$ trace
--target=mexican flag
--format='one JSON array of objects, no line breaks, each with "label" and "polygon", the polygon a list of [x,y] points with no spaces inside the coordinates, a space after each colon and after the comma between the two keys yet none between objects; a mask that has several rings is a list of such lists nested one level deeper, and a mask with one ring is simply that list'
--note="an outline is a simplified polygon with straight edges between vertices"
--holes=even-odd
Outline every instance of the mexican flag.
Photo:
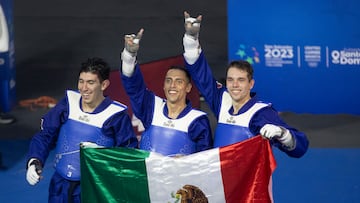
[{"label": "mexican flag", "polygon": [[163,156],[157,153],[127,148],[95,148],[81,149],[81,194],[82,202],[91,203],[107,202],[116,203],[120,202],[133,203],[145,203],[149,202],[158,203],[188,202],[199,203],[214,203],[271,202],[270,179],[276,165],[269,142],[259,136],[248,140],[220,148],[216,148],[177,158]]}]

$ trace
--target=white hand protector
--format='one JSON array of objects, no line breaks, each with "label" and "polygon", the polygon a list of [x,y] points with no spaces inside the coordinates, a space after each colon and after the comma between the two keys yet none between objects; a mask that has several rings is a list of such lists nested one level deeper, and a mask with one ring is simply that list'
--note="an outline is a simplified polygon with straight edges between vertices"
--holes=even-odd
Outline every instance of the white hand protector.
[{"label": "white hand protector", "polygon": [[125,76],[129,77],[133,74],[135,66],[136,58],[137,53],[139,49],[139,44],[143,34],[144,30],[145,29],[140,29],[140,31],[136,34],[138,35],[133,34],[129,35],[125,35],[124,39],[125,43],[125,46],[123,52],[121,53],[122,67],[122,72]]},{"label": "white hand protector", "polygon": [[185,33],[183,39],[184,53],[184,57],[187,63],[191,65],[195,63],[199,57],[199,56],[201,52],[201,47],[199,43],[199,39],[200,26],[202,18],[201,14],[196,18],[192,18],[185,10],[184,14],[185,22]]},{"label": "white hand protector", "polygon": [[185,11],[184,13],[185,23],[185,34],[191,36],[194,40],[198,39],[199,35],[201,22],[202,18],[202,16],[200,15],[196,18],[191,17],[190,14]]},{"label": "white hand protector", "polygon": [[103,148],[105,147],[92,142],[81,142],[80,145],[81,148]]},{"label": "white hand protector", "polygon": [[262,137],[270,140],[272,139],[276,139],[289,149],[293,149],[295,147],[295,143],[290,131],[282,127],[277,126],[272,124],[266,124],[261,128],[260,133]]},{"label": "white hand protector", "polygon": [[26,177],[27,180],[30,185],[34,185],[38,183],[42,177],[41,175],[42,171],[42,167],[40,161],[36,159],[30,159],[28,166]]},{"label": "white hand protector", "polygon": [[145,29],[140,29],[140,31],[135,35],[136,34],[125,35],[124,39],[125,41],[125,50],[129,52],[132,56],[136,56],[137,53],[139,49],[139,44],[143,34],[144,30]]}]

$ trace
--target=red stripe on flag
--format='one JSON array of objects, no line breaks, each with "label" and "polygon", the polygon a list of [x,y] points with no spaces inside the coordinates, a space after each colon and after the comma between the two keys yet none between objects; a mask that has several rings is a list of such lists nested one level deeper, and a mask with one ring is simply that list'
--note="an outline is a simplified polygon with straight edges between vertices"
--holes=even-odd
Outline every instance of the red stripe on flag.
[{"label": "red stripe on flag", "polygon": [[241,203],[245,202],[250,203],[271,202],[271,198],[269,194],[269,184],[270,178],[276,166],[276,164],[269,141],[264,139],[260,136],[255,137],[235,144],[220,148],[220,155],[222,176],[224,187],[225,198],[227,203]]}]

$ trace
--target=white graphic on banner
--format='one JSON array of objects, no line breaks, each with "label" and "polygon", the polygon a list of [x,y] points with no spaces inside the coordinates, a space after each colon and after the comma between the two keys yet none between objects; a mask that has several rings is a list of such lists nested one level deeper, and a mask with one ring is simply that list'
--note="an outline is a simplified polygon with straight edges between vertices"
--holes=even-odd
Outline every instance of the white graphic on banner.
[{"label": "white graphic on banner", "polygon": [[294,63],[294,53],[293,46],[289,45],[264,45],[265,57],[265,66],[272,67],[282,67],[285,65],[293,65]]},{"label": "white graphic on banner", "polygon": [[346,65],[360,65],[360,48],[346,48],[342,50],[332,50],[331,53],[331,60],[333,64]]},{"label": "white graphic on banner", "polygon": [[318,66],[321,61],[321,47],[319,46],[304,46],[304,61],[307,62],[308,66],[313,68],[318,67]]},{"label": "white graphic on banner", "polygon": [[[263,44],[264,50],[263,60],[260,56],[259,52],[257,52],[255,46],[251,46],[251,50],[240,48],[237,50],[236,54],[240,59],[245,60],[252,64],[259,63],[263,64],[266,67],[271,67],[275,68],[282,67],[293,67],[297,66],[299,68],[320,68],[324,67],[329,68],[342,67],[346,66],[351,67],[360,67],[360,48],[354,48],[332,49],[327,46],[311,45],[295,46],[297,45],[281,45],[277,44],[275,45]],[[244,47],[243,43],[240,47]],[[252,51],[249,55],[249,51]]]}]

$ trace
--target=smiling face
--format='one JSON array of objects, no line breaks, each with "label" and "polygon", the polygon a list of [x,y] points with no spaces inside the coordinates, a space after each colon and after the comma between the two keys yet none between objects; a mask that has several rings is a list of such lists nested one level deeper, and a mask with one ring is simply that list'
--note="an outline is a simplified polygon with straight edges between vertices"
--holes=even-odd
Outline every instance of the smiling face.
[{"label": "smiling face", "polygon": [[250,92],[254,85],[254,81],[253,79],[249,79],[248,74],[249,73],[244,70],[240,69],[236,67],[229,67],[227,73],[226,82],[226,86],[231,97],[233,101],[233,103],[242,104],[246,103],[251,97],[250,96]]},{"label": "smiling face", "polygon": [[191,84],[189,80],[190,79],[186,77],[186,73],[182,70],[178,69],[169,69],[165,77],[164,86],[163,88],[167,101],[171,103],[172,104],[186,104],[186,100],[187,92],[188,94],[191,90],[192,85]]},{"label": "smiling face", "polygon": [[94,109],[104,100],[103,91],[107,88],[109,84],[109,80],[105,80],[101,82],[96,74],[89,72],[81,72],[79,76],[78,84],[78,88],[80,93],[82,97],[82,105],[83,109],[89,108],[93,110]]}]

